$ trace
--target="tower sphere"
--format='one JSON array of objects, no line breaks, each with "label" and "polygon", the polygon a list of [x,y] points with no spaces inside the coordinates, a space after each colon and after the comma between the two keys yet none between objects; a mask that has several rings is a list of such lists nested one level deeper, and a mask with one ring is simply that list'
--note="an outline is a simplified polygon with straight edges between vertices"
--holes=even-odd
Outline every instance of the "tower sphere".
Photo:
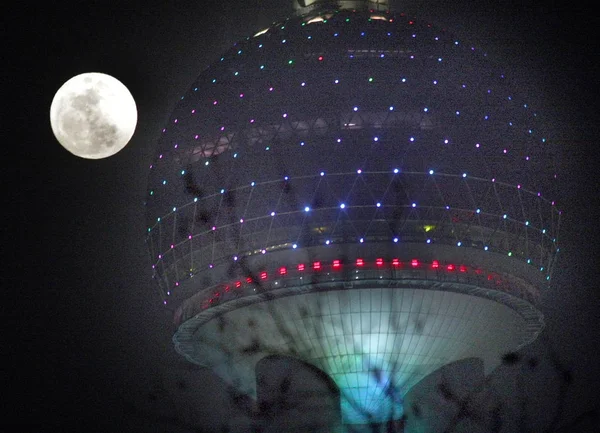
[{"label": "tower sphere", "polygon": [[255,363],[267,355],[284,354],[312,364],[330,375],[341,391],[344,423],[361,423],[402,416],[402,395],[429,373],[450,362],[473,357],[483,358],[487,373],[499,363],[501,354],[533,341],[543,327],[543,317],[536,307],[541,291],[548,286],[555,261],[560,213],[555,206],[551,150],[534,109],[500,68],[488,62],[482,51],[427,23],[382,10],[334,8],[324,2],[236,43],[198,77],[179,101],[162,133],[148,181],[147,210],[148,222],[147,243],[162,302],[175,312],[175,349],[192,362],[209,367],[230,383],[250,394],[256,393]]}]

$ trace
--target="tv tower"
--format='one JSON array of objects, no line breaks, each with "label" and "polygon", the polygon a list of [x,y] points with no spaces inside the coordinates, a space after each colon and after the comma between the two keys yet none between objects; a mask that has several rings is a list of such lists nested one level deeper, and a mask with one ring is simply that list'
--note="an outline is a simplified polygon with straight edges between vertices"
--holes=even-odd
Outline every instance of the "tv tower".
[{"label": "tv tower", "polygon": [[256,366],[271,356],[287,356],[311,365],[328,375],[339,389],[344,424],[365,424],[403,416],[403,396],[422,379],[446,364],[470,358],[481,358],[487,374],[499,364],[502,355],[534,341],[545,324],[537,306],[540,293],[548,287],[555,263],[560,215],[556,204],[551,145],[527,96],[513,90],[510,74],[488,61],[483,51],[428,23],[388,10],[387,1],[296,1],[295,14],[238,42],[200,75],[178,103],[160,137],[157,155],[150,168],[147,199],[147,243],[162,302],[174,311],[177,330],[173,338],[176,350],[191,362],[207,367],[241,391],[256,396]]}]

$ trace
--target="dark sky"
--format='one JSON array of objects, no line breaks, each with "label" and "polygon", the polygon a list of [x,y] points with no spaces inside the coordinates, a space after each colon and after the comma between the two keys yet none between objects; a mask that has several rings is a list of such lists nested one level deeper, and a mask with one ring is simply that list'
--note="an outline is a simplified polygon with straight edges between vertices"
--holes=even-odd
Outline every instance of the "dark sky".
[{"label": "dark sky", "polygon": [[[21,150],[16,166],[4,153],[9,221],[4,249],[3,291],[10,294],[4,308],[7,366],[3,371],[3,399],[12,402],[9,420],[13,431],[50,430],[49,426],[60,426],[63,430],[114,431],[126,423],[126,407],[183,370],[170,341],[173,329],[151,282],[144,240],[144,196],[147,171],[161,130],[178,98],[205,67],[234,42],[289,12],[288,0],[248,1],[74,1],[8,10],[7,69],[11,80],[3,82],[6,91],[18,101],[15,112],[9,112],[4,146]],[[564,143],[564,217],[562,273],[555,277],[555,285],[544,297],[548,341],[575,378],[569,388],[564,422],[594,407],[590,391],[600,386],[597,374],[599,288],[595,281],[600,262],[597,252],[598,209],[597,142],[600,131],[598,124],[598,16],[583,2],[536,2],[518,5],[508,1],[455,2],[408,1],[396,9],[430,20],[487,49],[492,58],[513,66],[524,85],[537,87],[539,103],[553,121],[557,138]],[[127,85],[137,102],[139,120],[133,140],[123,151],[105,160],[89,161],[72,156],[57,143],[51,132],[48,113],[53,94],[70,76],[93,71],[110,74]],[[558,391],[546,345],[538,342],[529,350],[542,361],[538,372],[531,374],[527,389],[537,414],[553,413],[551,393]],[[206,418],[207,432],[230,408],[221,382],[207,373],[200,373],[204,385],[197,408]],[[498,382],[515,377],[511,371],[499,371]],[[144,429],[154,422],[141,422],[140,431],[167,431]],[[166,402],[163,415],[170,410]]]}]

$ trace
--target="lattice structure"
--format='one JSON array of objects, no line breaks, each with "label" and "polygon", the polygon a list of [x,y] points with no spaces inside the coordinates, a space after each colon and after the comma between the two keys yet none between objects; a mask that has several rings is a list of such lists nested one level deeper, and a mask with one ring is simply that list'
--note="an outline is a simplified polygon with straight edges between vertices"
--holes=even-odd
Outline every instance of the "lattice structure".
[{"label": "lattice structure", "polygon": [[[460,293],[461,300],[486,298],[486,305],[501,303],[509,321],[516,314],[529,331],[506,330],[515,348],[533,339],[543,326],[541,315],[533,306],[551,277],[556,257],[560,215],[555,200],[554,148],[541,131],[537,114],[501,69],[487,63],[485,53],[428,24],[382,11],[331,9],[319,5],[308,14],[282,21],[236,44],[198,78],[178,104],[161,136],[158,154],[150,169],[147,203],[148,226],[147,241],[154,273],[164,304],[175,307],[181,328],[175,337],[177,349],[194,362],[214,366],[199,350],[202,330],[209,330],[211,320],[248,310],[283,297],[292,304],[296,295],[319,297],[322,291],[351,290],[361,280],[360,291],[379,283],[401,291],[409,288]],[[381,417],[392,401],[362,390],[354,398],[368,398],[371,416]],[[492,365],[493,353],[509,348],[505,343],[480,349],[473,341],[470,349],[444,361],[479,352]],[[291,268],[303,263],[309,266],[321,261],[328,274],[315,273],[301,282]],[[348,422],[359,422],[360,413],[347,404],[344,417]],[[374,267],[367,274],[355,261],[363,257]],[[358,274],[335,273],[334,261]],[[221,374],[247,383],[230,369]],[[421,377],[443,361],[439,361],[414,376]],[[285,266],[290,275],[277,274]],[[457,272],[447,266],[463,266]],[[423,265],[412,267],[414,259]],[[304,352],[303,359],[314,359]]]}]

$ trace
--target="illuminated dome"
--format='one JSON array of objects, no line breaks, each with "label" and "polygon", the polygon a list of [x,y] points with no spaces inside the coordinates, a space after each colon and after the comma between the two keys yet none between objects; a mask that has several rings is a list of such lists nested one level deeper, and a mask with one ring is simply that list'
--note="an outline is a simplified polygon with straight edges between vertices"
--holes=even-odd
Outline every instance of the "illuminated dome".
[{"label": "illuminated dome", "polygon": [[559,212],[555,207],[551,148],[525,95],[513,91],[508,75],[488,62],[483,52],[424,22],[382,11],[320,9],[275,24],[236,44],[198,77],[180,100],[161,135],[158,152],[150,170],[147,199],[148,243],[154,275],[164,304],[173,309],[179,328],[173,339],[177,350],[192,362],[207,366],[246,393],[256,393],[255,364],[266,355],[283,354],[298,358],[325,371],[341,390],[344,422],[356,423],[402,416],[402,396],[423,377],[449,362],[472,357],[483,358],[487,373],[499,363],[500,354],[533,341],[543,327],[543,317],[535,306],[550,278],[556,253]]}]

